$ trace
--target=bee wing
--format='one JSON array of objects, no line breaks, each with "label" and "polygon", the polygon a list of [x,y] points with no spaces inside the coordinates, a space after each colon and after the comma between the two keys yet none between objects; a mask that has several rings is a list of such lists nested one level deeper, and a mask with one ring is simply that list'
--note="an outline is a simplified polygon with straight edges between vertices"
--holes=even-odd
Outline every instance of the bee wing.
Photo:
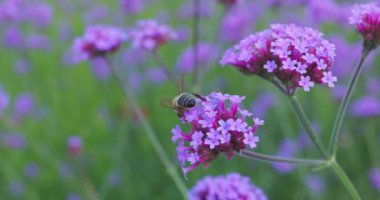
[{"label": "bee wing", "polygon": [[163,99],[161,100],[160,101],[160,105],[163,107],[168,108],[172,108],[173,110],[174,106],[173,108],[172,101],[169,99]]}]

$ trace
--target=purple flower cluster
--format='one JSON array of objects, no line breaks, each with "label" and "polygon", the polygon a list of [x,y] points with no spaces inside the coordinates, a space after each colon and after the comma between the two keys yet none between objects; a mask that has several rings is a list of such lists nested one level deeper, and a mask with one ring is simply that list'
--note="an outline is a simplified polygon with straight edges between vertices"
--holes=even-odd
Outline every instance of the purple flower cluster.
[{"label": "purple flower cluster", "polygon": [[372,168],[369,172],[369,178],[371,182],[373,187],[377,190],[380,191],[380,168]]},{"label": "purple flower cluster", "polygon": [[322,38],[323,34],[311,28],[305,27],[300,27],[293,24],[288,25],[282,24],[273,24],[270,29],[248,36],[238,44],[226,51],[220,63],[223,65],[233,65],[245,74],[254,74],[266,79],[271,80],[275,78],[281,81],[289,93],[293,93],[296,88],[300,87],[307,91],[316,84],[326,83],[329,87],[334,87],[337,79],[330,71],[335,55],[335,46],[328,41]]},{"label": "purple flower cluster", "polygon": [[137,27],[129,32],[130,36],[132,40],[132,44],[134,48],[152,51],[163,45],[167,42],[171,40],[177,39],[177,35],[169,26],[160,24],[157,21],[153,20],[141,20],[137,22]]},{"label": "purple flower cluster", "polygon": [[370,3],[366,4],[356,5],[352,8],[352,14],[349,19],[349,23],[355,25],[357,30],[362,36],[365,39],[363,40],[369,44],[366,45],[373,45],[369,47],[372,48],[377,45],[380,44],[380,7],[378,3]]},{"label": "purple flower cluster", "polygon": [[[183,169],[184,174],[192,170],[202,163],[206,168],[212,160],[216,159],[220,153],[225,153],[228,159],[232,158],[235,152],[239,152],[247,147],[255,148],[259,138],[255,133],[258,126],[263,125],[264,121],[257,118],[253,118],[253,114],[242,108],[241,103],[245,98],[237,95],[233,95],[218,93],[211,93],[202,100],[198,99],[197,106],[185,112],[181,120],[192,127],[190,131],[182,131],[179,125],[172,129],[172,142],[178,142],[177,152],[179,160]],[[253,122],[253,125],[247,124],[248,121]],[[188,161],[190,166],[185,166]]]},{"label": "purple flower cluster", "polygon": [[350,110],[353,115],[360,117],[373,117],[380,116],[380,101],[374,96],[369,95],[362,97],[352,103]]},{"label": "purple flower cluster", "polygon": [[127,38],[126,34],[123,30],[111,26],[101,25],[94,25],[87,27],[83,36],[75,40],[73,47],[74,52],[76,53],[75,60],[80,61],[89,59],[95,57],[99,56],[103,56],[109,53],[111,53],[119,49],[122,44]]},{"label": "purple flower cluster", "polygon": [[[203,42],[196,44],[197,56],[199,66],[210,66],[215,61],[217,57],[219,52],[217,47],[209,43]],[[193,71],[195,67],[194,61],[195,51],[194,47],[189,47],[184,50],[184,51],[179,58],[177,62],[177,65],[180,71],[185,73],[189,73]]]},{"label": "purple flower cluster", "polygon": [[258,187],[251,183],[250,179],[241,175],[237,173],[232,173],[222,176],[218,176],[214,177],[208,176],[198,181],[196,185],[189,191],[189,200],[209,200],[213,199],[215,200],[230,199],[253,200],[267,200],[268,198],[264,192]]}]

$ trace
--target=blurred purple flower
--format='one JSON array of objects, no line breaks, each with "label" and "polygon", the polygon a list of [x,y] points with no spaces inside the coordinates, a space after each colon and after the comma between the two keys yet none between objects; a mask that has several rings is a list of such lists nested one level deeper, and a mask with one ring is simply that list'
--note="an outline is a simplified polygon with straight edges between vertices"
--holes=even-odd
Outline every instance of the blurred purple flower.
[{"label": "blurred purple flower", "polygon": [[140,88],[142,81],[142,76],[137,72],[130,72],[128,75],[128,80],[129,84],[134,90],[138,90],[138,88]]},{"label": "blurred purple flower", "polygon": [[226,13],[221,22],[220,27],[220,36],[222,40],[233,41],[237,41],[249,34],[252,29],[254,25],[254,17],[253,13],[256,11],[252,11],[252,7],[242,6],[238,6],[232,8]]},{"label": "blurred purple flower", "polygon": [[285,0],[287,1],[281,0],[265,0],[264,2],[268,4],[269,6],[274,7],[292,6],[298,6],[303,4],[311,0]]},{"label": "blurred purple flower", "polygon": [[306,184],[309,188],[312,194],[315,195],[320,196],[325,190],[325,183],[323,179],[319,176],[315,175],[308,174],[310,175],[305,176],[304,180]]},{"label": "blurred purple flower", "polygon": [[1,2],[0,3],[0,22],[19,22],[23,20],[24,16],[24,12],[22,12],[23,8],[24,8],[24,4],[23,0],[5,0]]},{"label": "blurred purple flower", "polygon": [[66,196],[66,200],[81,200],[81,198],[79,194],[74,193],[70,193]]},{"label": "blurred purple flower", "polygon": [[[277,156],[286,157],[293,157],[295,154],[297,150],[297,147],[296,142],[290,139],[284,139],[280,144],[279,150],[277,154],[276,154]],[[285,163],[273,163],[272,165],[277,171],[278,172],[282,174],[286,174],[291,172],[294,170],[295,166],[291,164]]]},{"label": "blurred purple flower", "polygon": [[133,68],[137,68],[140,65],[145,64],[148,56],[146,51],[139,49],[130,48],[125,50],[122,53],[122,61],[125,66],[129,69]]},{"label": "blurred purple flower", "polygon": [[134,14],[132,15],[139,14],[143,9],[143,0],[119,0],[122,8],[127,14]]},{"label": "blurred purple flower", "polygon": [[108,17],[109,9],[106,5],[94,5],[96,6],[91,6],[89,10],[86,12],[84,14],[83,18],[85,23],[88,24],[93,24],[97,23],[102,22]]},{"label": "blurred purple flower", "polygon": [[374,168],[370,169],[369,174],[368,172],[369,179],[373,187],[380,192],[380,168]]},{"label": "blurred purple flower", "polygon": [[[203,69],[215,63],[218,56],[219,49],[216,46],[209,43],[203,42],[201,42],[196,45],[198,64]],[[194,58],[195,54],[194,47],[190,46],[183,51],[179,58],[177,62],[177,67],[181,73],[189,73],[193,71],[195,67],[194,64]]]},{"label": "blurred purple flower", "polygon": [[113,171],[109,173],[107,179],[108,184],[112,187],[115,187],[120,185],[122,180],[121,178],[121,174],[120,173],[116,171]]},{"label": "blurred purple flower", "polygon": [[73,170],[71,166],[72,165],[70,165],[67,163],[61,163],[59,166],[59,172],[62,177],[62,178],[66,179],[72,177],[73,175]]},{"label": "blurred purple flower", "polygon": [[185,26],[181,26],[176,29],[177,34],[177,38],[176,41],[183,42],[189,40],[191,33],[191,31],[189,27]]},{"label": "blurred purple flower", "polygon": [[8,28],[7,26],[3,34],[3,41],[4,45],[10,48],[18,48],[18,49],[23,47],[23,34],[21,29],[17,26],[9,26]]},{"label": "blurred purple flower", "polygon": [[36,25],[37,27],[44,28],[47,26],[49,26],[52,21],[53,15],[54,15],[54,11],[51,5],[48,4],[43,2],[33,2],[35,3],[30,3],[26,8],[25,12],[26,14],[27,20]]},{"label": "blurred purple flower", "polygon": [[380,81],[376,79],[370,79],[367,81],[366,88],[366,89],[369,94],[373,94],[374,95],[380,94]]},{"label": "blurred purple flower", "polygon": [[51,43],[49,38],[42,34],[31,34],[27,35],[25,43],[28,48],[33,49],[47,50],[51,49]]},{"label": "blurred purple flower", "polygon": [[5,109],[8,107],[9,103],[9,97],[5,90],[4,90],[2,86],[0,86],[0,118],[3,114]]},{"label": "blurred purple flower", "polygon": [[35,101],[33,95],[29,93],[20,93],[16,98],[15,103],[14,101],[13,115],[13,119],[16,121],[20,121],[20,120],[28,115],[34,110],[35,106]]},{"label": "blurred purple flower", "polygon": [[111,72],[110,67],[109,67],[107,62],[104,58],[100,57],[97,57],[91,60],[90,61],[92,68],[92,70],[95,76],[98,80],[105,80],[110,76]]},{"label": "blurred purple flower", "polygon": [[153,51],[170,41],[177,39],[177,33],[170,27],[166,25],[158,23],[157,21],[150,19],[146,19],[144,20],[139,20],[136,25],[136,27],[132,29],[129,33],[132,40],[132,44],[133,48],[138,49],[144,50]]},{"label": "blurred purple flower", "polygon": [[[197,14],[200,18],[204,18],[212,16],[215,12],[215,0],[210,0],[212,1],[200,1],[199,6],[197,10]],[[184,1],[183,5],[177,10],[177,14],[180,19],[189,19],[193,17],[194,13],[194,0],[190,0],[188,1]]]},{"label": "blurred purple flower", "polygon": [[332,93],[335,100],[338,101],[342,100],[347,90],[347,86],[345,85],[337,85],[335,86],[337,87],[333,88]]},{"label": "blurred purple flower", "polygon": [[75,156],[76,155],[80,153],[82,149],[82,140],[80,136],[73,135],[68,138],[67,145],[68,150],[70,154]]},{"label": "blurred purple flower", "polygon": [[9,183],[9,190],[12,196],[17,197],[21,197],[23,196],[25,192],[25,188],[24,183],[18,180],[14,180]]},{"label": "blurred purple flower", "polygon": [[0,140],[2,145],[8,148],[15,149],[24,149],[26,146],[26,141],[25,136],[19,133],[7,133],[5,134],[1,134],[0,136]]},{"label": "blurred purple flower", "polygon": [[207,176],[198,181],[194,187],[188,192],[189,198],[191,200],[216,200],[227,199],[262,200],[267,200],[268,198],[264,192],[250,181],[249,177],[244,177],[237,173],[231,173],[226,175],[211,177],[213,176]]},{"label": "blurred purple flower", "polygon": [[[309,137],[305,129],[303,127],[302,129],[299,133],[297,137],[297,143],[298,143],[297,147],[298,147],[302,150],[304,150],[308,148],[310,146],[311,142]],[[311,127],[312,125],[313,131],[314,129],[316,133],[320,133],[320,125],[316,122],[312,122]]]},{"label": "blurred purple flower", "polygon": [[71,23],[70,23],[66,21],[62,22],[61,22],[59,26],[59,38],[63,40],[64,41],[71,41],[73,38],[72,26]]},{"label": "blurred purple flower", "polygon": [[145,75],[149,81],[150,80],[152,83],[157,84],[161,84],[167,80],[169,80],[168,79],[167,75],[163,69],[156,67],[158,68],[151,68],[146,71]]},{"label": "blurred purple flower", "polygon": [[277,101],[276,100],[276,96],[273,94],[269,92],[265,92],[258,96],[257,99],[251,103],[251,111],[253,111],[258,116],[265,116],[266,113],[268,109],[269,109],[275,105]]},{"label": "blurred purple flower", "polygon": [[103,56],[118,50],[125,41],[126,41],[127,37],[126,33],[121,29],[112,26],[102,25],[87,26],[83,36],[78,38],[74,42],[73,47],[73,52],[75,56],[74,60],[79,61],[87,60],[99,56]]},{"label": "blurred purple flower", "polygon": [[36,178],[40,173],[40,169],[38,165],[34,163],[30,163],[25,166],[24,171],[25,175],[30,178]]},{"label": "blurred purple flower", "polygon": [[[349,17],[350,13],[350,7],[347,5],[342,4],[338,4],[333,0],[306,0],[308,1],[307,10],[306,12],[309,16],[313,22],[322,23],[328,22],[329,23],[337,23],[343,25],[347,25],[347,18]],[[323,13],[323,15],[320,14]]]},{"label": "blurred purple flower", "polygon": [[16,61],[14,65],[14,67],[17,73],[20,74],[24,75],[28,73],[30,70],[30,63],[25,59],[21,58],[17,60]]},{"label": "blurred purple flower", "polygon": [[351,114],[352,114],[358,117],[371,117],[380,116],[380,100],[374,97],[369,95],[370,96],[364,96],[353,102],[350,108]]}]

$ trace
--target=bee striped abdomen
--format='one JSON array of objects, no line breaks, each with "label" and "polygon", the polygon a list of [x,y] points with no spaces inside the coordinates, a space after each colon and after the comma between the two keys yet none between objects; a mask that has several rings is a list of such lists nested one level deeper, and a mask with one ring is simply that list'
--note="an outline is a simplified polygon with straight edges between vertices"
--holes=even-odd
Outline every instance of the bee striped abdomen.
[{"label": "bee striped abdomen", "polygon": [[178,97],[177,104],[179,107],[190,108],[194,107],[196,104],[196,100],[193,95],[185,93],[183,94],[182,94]]}]

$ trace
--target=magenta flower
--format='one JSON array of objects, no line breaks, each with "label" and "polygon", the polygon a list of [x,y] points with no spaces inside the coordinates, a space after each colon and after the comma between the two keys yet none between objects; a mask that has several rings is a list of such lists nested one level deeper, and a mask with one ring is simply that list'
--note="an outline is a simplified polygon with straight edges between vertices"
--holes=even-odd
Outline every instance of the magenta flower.
[{"label": "magenta flower", "polygon": [[141,20],[137,22],[137,27],[134,29],[130,31],[130,36],[132,40],[132,44],[134,48],[152,51],[163,45],[169,41],[172,40],[176,39],[177,35],[169,26],[160,24],[156,21],[152,20]]},{"label": "magenta flower", "polygon": [[122,44],[127,38],[126,34],[123,30],[111,26],[101,25],[96,25],[92,26],[88,26],[85,31],[84,35],[81,37],[76,39],[73,46],[73,49],[76,55],[75,56],[77,61],[87,60],[99,56],[104,56],[115,51],[119,49]]},{"label": "magenta flower", "polygon": [[267,200],[268,198],[264,192],[258,187],[251,183],[249,177],[244,177],[237,173],[230,173],[230,174],[219,176],[214,177],[210,176],[205,177],[197,182],[197,184],[190,190],[188,194],[190,200],[206,200],[213,199],[218,200],[227,199],[258,200]]},{"label": "magenta flower", "polygon": [[67,143],[67,147],[70,154],[75,155],[79,154],[81,152],[82,146],[82,140],[80,136],[70,136],[68,139]]},{"label": "magenta flower", "polygon": [[311,28],[305,27],[300,27],[293,24],[288,25],[282,24],[273,24],[270,29],[248,36],[238,44],[226,51],[220,63],[223,65],[231,65],[237,68],[245,74],[249,75],[254,74],[270,81],[279,80],[285,89],[287,94],[293,94],[297,88],[302,88],[307,91],[316,84],[319,85],[325,83],[330,87],[334,87],[334,83],[338,79],[332,75],[330,69],[335,57],[335,45],[322,38],[323,34]]},{"label": "magenta flower", "polygon": [[367,3],[369,4],[365,4],[355,5],[352,9],[352,13],[350,17],[349,18],[349,23],[355,25],[357,30],[362,36],[364,40],[364,44],[366,48],[372,49],[376,47],[380,42],[380,7],[378,3]]},{"label": "magenta flower", "polygon": [[[237,95],[231,95],[219,93],[211,93],[203,100],[197,99],[198,103],[196,107],[185,112],[182,121],[191,126],[191,131],[183,131],[178,124],[172,131],[172,142],[178,142],[178,149],[177,147],[178,158],[181,163],[185,177],[187,172],[192,170],[202,163],[206,168],[212,160],[216,159],[219,154],[224,153],[229,160],[234,156],[235,152],[239,152],[247,147],[255,148],[259,138],[255,133],[258,126],[263,125],[264,121],[257,118],[252,118],[252,113],[242,108],[241,103],[245,97],[241,97]],[[186,162],[190,162],[190,166],[185,166]]]}]

